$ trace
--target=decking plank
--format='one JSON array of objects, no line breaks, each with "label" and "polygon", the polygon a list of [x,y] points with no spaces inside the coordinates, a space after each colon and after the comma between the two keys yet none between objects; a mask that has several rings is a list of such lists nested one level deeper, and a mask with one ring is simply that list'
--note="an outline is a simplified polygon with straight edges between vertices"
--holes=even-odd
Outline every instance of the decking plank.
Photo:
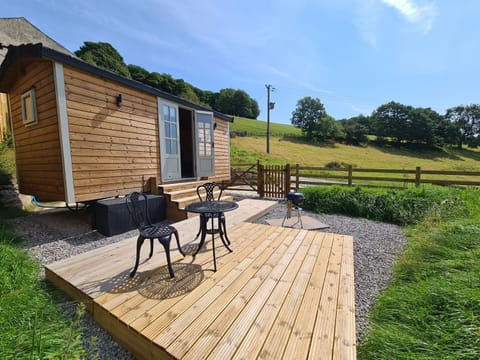
[{"label": "decking plank", "polygon": [[320,304],[317,310],[316,320],[317,326],[315,326],[309,351],[309,357],[313,359],[331,358],[333,353],[336,316],[336,311],[338,299],[338,292],[340,280],[342,258],[343,252],[343,241],[337,241],[344,238],[336,235],[332,247],[332,251],[329,259],[325,281],[322,292]]},{"label": "decking plank", "polygon": [[354,277],[353,238],[349,236],[344,236],[340,283],[340,287],[338,296],[337,317],[335,328],[335,343],[333,359],[356,359],[356,346],[354,340],[356,335],[355,324],[355,307],[354,284]]},{"label": "decking plank", "polygon": [[[158,317],[162,314],[159,308],[152,311],[151,309],[158,304],[158,299],[145,297],[136,291],[136,296],[117,307],[111,309],[111,312],[117,316],[122,317],[122,320],[138,329],[139,323],[132,324],[140,317],[144,317],[147,314]],[[200,262],[202,266],[210,263],[212,259],[211,251],[209,250],[204,252],[200,252],[195,259],[195,263]],[[237,233],[252,234],[261,230],[257,227],[250,228],[249,231],[247,226],[239,225],[232,232],[231,236],[236,236]],[[206,294],[211,286],[208,284],[214,282],[203,282],[200,287],[195,289],[196,292],[204,291]],[[222,265],[222,271],[228,272],[231,266],[235,264],[235,260],[231,260],[226,265],[226,267],[223,266],[221,260],[219,260],[218,266]],[[221,259],[223,253],[227,254],[227,252],[222,245],[219,249],[217,256]],[[167,302],[164,302],[163,311],[164,313],[169,308]],[[177,296],[176,299],[171,302],[172,306],[181,300]],[[149,316],[149,324],[154,319]],[[123,307],[128,309],[126,310],[121,308]],[[266,234],[267,229],[264,229]],[[112,306],[112,303],[107,304]]]},{"label": "decking plank", "polygon": [[[258,253],[257,261],[250,266],[239,272],[236,280],[232,285],[225,289],[225,296],[221,298],[219,297],[214,301],[219,306],[212,306],[208,312],[204,312],[200,318],[195,322],[197,326],[189,328],[183,337],[191,340],[182,346],[177,346],[177,344],[171,344],[171,348],[175,355],[185,359],[198,357],[204,358],[210,353],[212,348],[220,341],[220,339],[231,324],[235,321],[247,302],[256,292],[273,268],[268,262],[273,261],[277,261],[287,251],[287,247],[278,248],[287,241],[292,241],[294,237],[294,232],[290,231],[284,231],[275,236],[265,249]],[[208,331],[216,328],[215,332]]]},{"label": "decking plank", "polygon": [[[278,233],[267,233],[266,239],[271,239],[257,244],[258,246],[250,250],[250,254],[241,262],[237,264],[233,270],[223,279],[216,284],[195,303],[199,306],[186,308],[179,317],[161,336],[156,338],[155,341],[166,341],[166,345],[174,343],[170,333],[179,334],[188,328],[188,332],[182,334],[189,346],[182,346],[189,349],[201,334],[200,329],[207,329],[210,325],[232,300],[238,297],[238,292],[245,288],[245,283],[251,280],[252,273],[256,273],[275,248],[271,244],[275,240],[281,243],[281,238]],[[174,344],[172,349],[175,349],[177,344]]]},{"label": "decking plank", "polygon": [[[308,350],[315,325],[316,317],[311,314],[318,308],[321,300],[322,291],[324,286],[329,259],[331,253],[334,235],[332,234],[326,234],[321,246],[320,252],[307,288],[303,298],[303,300],[290,336],[282,352],[282,358],[286,360],[293,359],[307,358]],[[276,349],[272,348],[263,348],[266,353],[274,353]],[[301,353],[304,357],[299,357]]]},{"label": "decking plank", "polygon": [[[139,359],[223,359],[296,359],[317,358],[356,359],[353,269],[353,239],[348,236],[248,223],[229,221],[229,237],[232,241],[233,252],[229,253],[216,238],[218,272],[212,272],[211,243],[207,237],[207,249],[200,252],[194,260],[190,257],[174,257],[175,278],[169,279],[162,247],[158,246],[153,258],[141,264],[137,275],[132,280],[128,276],[135,255],[130,253],[131,241],[120,242],[107,249],[99,249],[73,260],[73,270],[65,261],[48,267],[47,272],[57,286],[89,303],[94,319]],[[197,233],[198,219],[179,224],[187,243]],[[199,281],[178,292],[176,286],[185,285],[185,277],[200,275]],[[98,261],[105,261],[106,273],[101,273],[102,267],[97,266]],[[112,273],[117,278],[107,279]],[[86,263],[92,266],[82,269]],[[163,297],[163,292],[170,296]]]},{"label": "decking plank", "polygon": [[290,237],[291,241],[283,241],[278,249],[286,247],[286,251],[278,254],[277,258],[271,257],[264,265],[268,270],[267,274],[261,278],[261,284],[247,303],[235,319],[235,321],[226,332],[222,335],[221,340],[209,355],[207,359],[224,359],[231,358],[247,333],[256,318],[265,305],[267,300],[277,284],[282,275],[286,270],[300,247],[306,235],[306,231],[302,231],[297,233]]},{"label": "decking plank", "polygon": [[[220,272],[212,275],[211,277],[207,277],[201,285],[188,295],[188,299],[181,298],[176,301],[171,301],[171,299],[167,299],[159,303],[147,311],[144,316],[140,317],[129,325],[135,328],[144,331],[145,328],[149,326],[164,313],[168,311],[168,317],[170,322],[172,322],[179,316],[188,309],[197,301],[210,291],[212,287],[228,283],[229,279],[234,277],[236,275],[227,272],[233,272],[234,267],[238,266],[238,260],[232,259],[226,266],[219,269]],[[159,333],[163,325],[165,327],[169,325],[168,323],[162,325],[161,323],[156,323],[154,328],[149,328],[154,334]],[[254,227],[252,229],[261,235],[265,229]],[[247,247],[241,250],[247,253],[251,250]],[[174,305],[176,308],[171,309]],[[222,272],[226,270],[226,274]]]},{"label": "decking plank", "polygon": [[242,359],[244,353],[255,354],[260,358],[269,358],[276,359],[281,357],[281,352],[274,354],[269,353],[267,349],[282,349],[282,344],[285,344],[292,330],[294,321],[300,306],[318,254],[323,237],[318,238],[314,232],[310,232],[305,240],[303,245],[308,245],[309,247],[303,259],[299,259],[299,268],[295,271],[286,272],[285,277],[281,281],[282,286],[278,286],[275,293],[271,297],[274,301],[269,305],[277,312],[273,313],[265,312],[261,314],[235,354],[234,358]]},{"label": "decking plank", "polygon": [[[249,354],[253,357],[259,357],[262,346],[269,333],[271,328],[283,307],[290,294],[299,298],[303,297],[303,292],[296,291],[297,281],[301,271],[304,261],[308,258],[308,254],[315,251],[314,233],[307,233],[300,246],[297,250],[294,257],[285,270],[280,279],[272,279],[276,282],[275,286],[263,308],[253,323],[252,323],[248,332],[243,338],[241,343],[232,355],[232,358],[236,358],[241,359],[245,354]],[[311,261],[312,268],[315,261]],[[294,311],[291,307],[288,311]]]},{"label": "decking plank", "polygon": [[245,259],[242,263],[238,264],[233,256],[232,263],[235,267],[229,271],[226,267],[219,267],[218,271],[209,275],[205,285],[201,285],[199,290],[193,291],[188,297],[179,301],[172,307],[168,309],[168,317],[158,317],[142,330],[142,333],[147,334],[150,338],[155,339],[167,327],[174,321],[186,322],[188,323],[194,319],[198,313],[200,313],[213,301],[212,298],[215,298],[215,294],[218,294],[235,279],[242,270],[252,262],[252,259]]}]

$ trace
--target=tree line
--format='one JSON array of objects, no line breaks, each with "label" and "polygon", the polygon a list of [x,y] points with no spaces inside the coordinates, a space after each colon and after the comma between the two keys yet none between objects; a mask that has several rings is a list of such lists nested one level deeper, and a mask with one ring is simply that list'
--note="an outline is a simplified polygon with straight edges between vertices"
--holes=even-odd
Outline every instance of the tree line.
[{"label": "tree line", "polygon": [[417,108],[392,101],[380,106],[369,116],[360,115],[347,119],[336,120],[326,112],[325,108],[319,98],[305,97],[297,102],[297,106],[292,114],[291,123],[302,130],[303,134],[309,139],[322,142],[327,141],[337,141],[355,145],[359,145],[369,142],[369,135],[373,135],[375,142],[379,144],[406,145],[413,145],[431,148],[454,145],[461,149],[463,145],[474,147],[480,145],[480,104],[461,105],[448,109],[445,114],[441,115],[431,108]]},{"label": "tree line", "polygon": [[225,88],[217,92],[207,90],[203,90],[192,85],[182,79],[175,79],[170,74],[155,72],[157,71],[150,72],[142,67],[134,64],[126,64],[120,54],[111,44],[103,42],[90,42],[86,41],[75,53],[79,58],[89,63],[130,79],[138,81],[163,91],[167,92],[185,99],[191,102],[226,114],[256,119],[260,113],[258,102],[252,98],[244,91],[240,89]]}]

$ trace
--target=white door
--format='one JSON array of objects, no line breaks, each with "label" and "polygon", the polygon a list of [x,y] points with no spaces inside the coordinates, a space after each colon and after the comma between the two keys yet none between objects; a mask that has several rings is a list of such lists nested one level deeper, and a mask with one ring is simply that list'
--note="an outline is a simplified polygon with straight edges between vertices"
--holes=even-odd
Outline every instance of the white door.
[{"label": "white door", "polygon": [[196,144],[196,152],[197,176],[200,177],[213,176],[215,172],[214,165],[214,126],[213,113],[209,112],[197,111],[195,112]]},{"label": "white door", "polygon": [[179,140],[178,106],[164,101],[159,98],[158,100],[159,118],[160,145],[161,159],[161,172],[163,181],[181,179],[181,162]]}]

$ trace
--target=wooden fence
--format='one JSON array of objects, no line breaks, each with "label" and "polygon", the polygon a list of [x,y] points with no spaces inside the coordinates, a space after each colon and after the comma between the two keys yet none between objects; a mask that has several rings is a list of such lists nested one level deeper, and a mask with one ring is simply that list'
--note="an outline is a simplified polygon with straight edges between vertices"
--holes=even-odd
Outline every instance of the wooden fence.
[{"label": "wooden fence", "polygon": [[8,103],[6,94],[0,93],[0,142],[6,139],[8,129],[9,114],[8,107]]},{"label": "wooden fence", "polygon": [[452,171],[424,170],[419,167],[412,169],[391,169],[357,168],[350,166],[343,168],[333,168],[293,165],[277,166],[257,164],[232,164],[232,182],[228,187],[232,189],[234,185],[240,188],[258,192],[261,197],[283,198],[292,189],[296,190],[310,186],[318,186],[337,185],[371,187],[401,188],[409,186],[418,186],[422,184],[430,184],[446,186],[480,187],[480,171]]}]

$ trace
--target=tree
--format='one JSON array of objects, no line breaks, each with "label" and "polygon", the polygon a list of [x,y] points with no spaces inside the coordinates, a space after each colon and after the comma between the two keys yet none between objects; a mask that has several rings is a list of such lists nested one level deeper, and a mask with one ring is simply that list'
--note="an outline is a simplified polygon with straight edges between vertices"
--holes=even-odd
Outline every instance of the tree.
[{"label": "tree", "polygon": [[118,52],[113,46],[107,43],[99,42],[84,42],[80,49],[75,52],[78,57],[91,64],[105,69],[120,75],[143,83],[158,89],[183,98],[191,102],[202,106],[208,109],[212,109],[229,114],[256,119],[260,113],[259,107],[257,101],[251,98],[244,90],[224,89],[219,92],[214,92],[200,89],[193,86],[182,79],[175,79],[170,74],[155,72],[150,72],[139,66],[131,64],[127,66]]},{"label": "tree", "polygon": [[457,146],[460,150],[463,144],[468,143],[477,142],[473,141],[480,133],[480,104],[472,104],[470,105],[461,105],[446,110],[445,118],[452,122],[455,126],[457,130]]},{"label": "tree", "polygon": [[146,80],[150,74],[147,70],[139,66],[131,64],[127,66],[130,73],[132,79],[146,84]]},{"label": "tree", "polygon": [[75,51],[75,55],[90,64],[107,70],[130,79],[131,75],[128,68],[123,59],[116,49],[108,43],[100,42],[90,42],[86,41],[80,48],[79,50]]},{"label": "tree", "polygon": [[258,103],[255,99],[251,98],[250,97],[249,111],[249,115],[248,117],[252,119],[257,119],[260,114],[260,109]]},{"label": "tree", "polygon": [[327,115],[320,118],[316,123],[313,135],[314,139],[320,142],[324,142],[328,140],[337,140],[342,141],[345,136],[343,129],[340,123],[336,121],[333,117],[327,114]]},{"label": "tree", "polygon": [[232,115],[250,118],[254,118],[258,117],[259,113],[258,103],[253,99],[244,91],[239,89],[237,90],[230,88],[221,89],[216,98],[214,109],[221,112]]},{"label": "tree", "polygon": [[324,106],[318,98],[304,97],[297,102],[296,109],[292,113],[291,123],[296,127],[301,129],[302,133],[306,134],[307,138],[313,139],[315,131],[317,127],[318,122],[323,118],[327,116]]},{"label": "tree", "polygon": [[393,101],[386,104],[382,105],[373,112],[372,119],[373,127],[375,131],[374,134],[380,137],[389,138],[398,144],[402,143],[413,144],[421,144],[429,147],[440,146],[444,144],[448,131],[443,117],[433,110],[429,108],[416,108],[398,103]]},{"label": "tree", "polygon": [[424,133],[425,139],[426,144],[434,146],[442,146],[448,143],[452,143],[453,136],[452,130],[454,129],[450,122],[445,119],[445,117],[439,114],[434,110],[430,108],[417,108],[416,110],[421,113],[427,118],[429,129]]},{"label": "tree", "polygon": [[369,118],[362,115],[361,115],[347,119],[341,120],[340,122],[343,127],[343,131],[345,135],[345,141],[347,144],[358,145],[368,142],[369,126]]},{"label": "tree", "polygon": [[399,144],[403,141],[408,139],[408,120],[410,116],[411,109],[408,107],[399,103],[392,101],[377,108],[372,115],[375,131],[375,135],[383,138],[388,137]]}]

